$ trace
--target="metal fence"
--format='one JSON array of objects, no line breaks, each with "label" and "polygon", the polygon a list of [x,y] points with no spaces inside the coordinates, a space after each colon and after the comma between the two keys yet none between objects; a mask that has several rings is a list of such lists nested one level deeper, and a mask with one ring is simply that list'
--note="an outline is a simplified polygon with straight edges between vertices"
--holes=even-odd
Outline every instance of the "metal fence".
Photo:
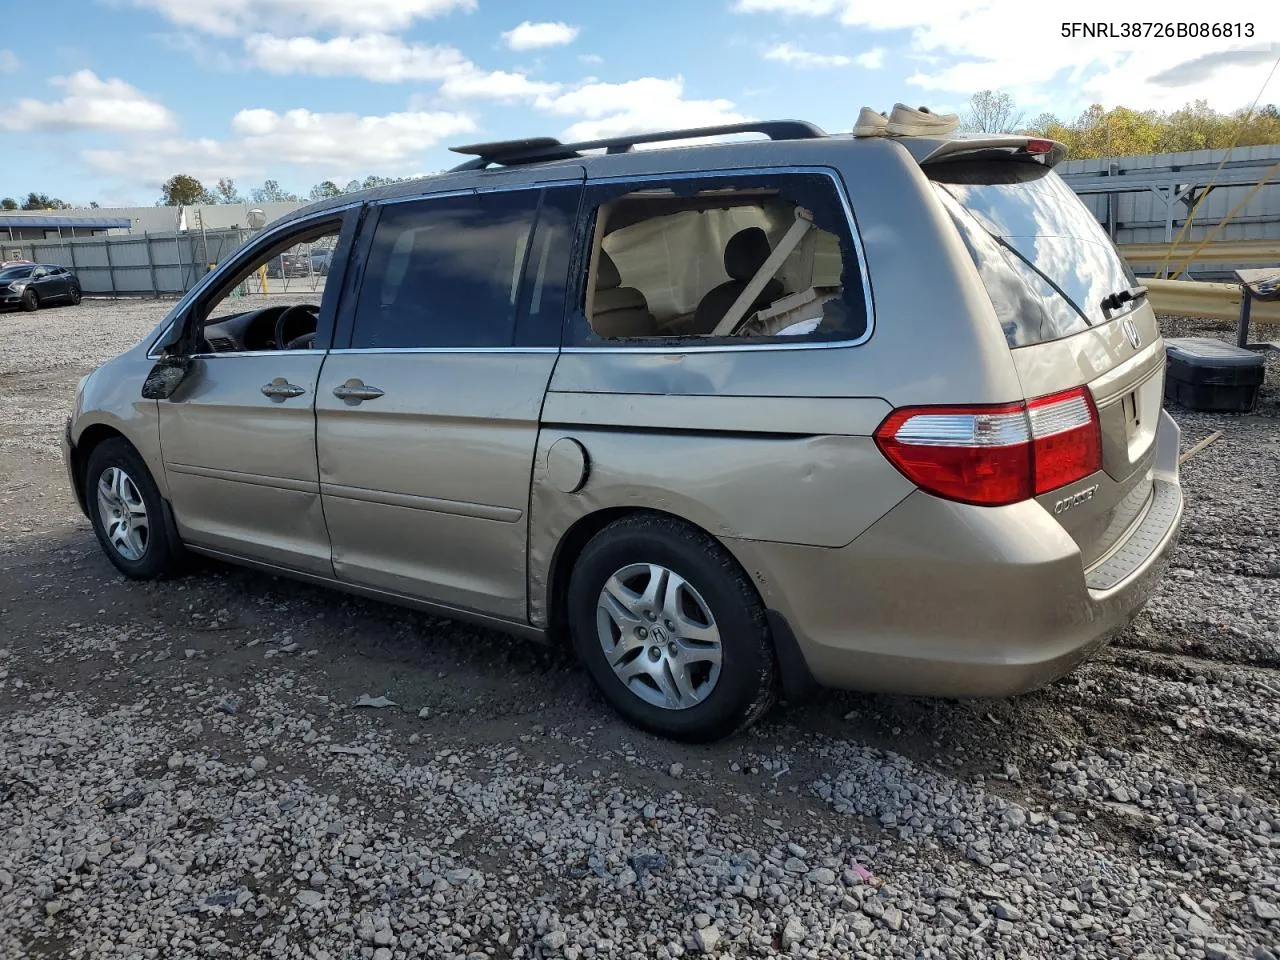
[{"label": "metal fence", "polygon": [[[1149,249],[1168,243],[1181,233],[1180,243],[1172,258],[1165,258],[1163,248],[1155,259],[1129,258],[1139,273],[1149,273],[1171,260],[1167,265],[1176,270],[1202,239],[1212,234],[1209,243],[1235,244],[1244,241],[1267,241],[1280,245],[1280,179],[1275,168],[1280,162],[1280,144],[1220,150],[1209,150],[1105,159],[1067,160],[1055,168],[1120,246]],[[1227,278],[1235,268],[1252,261],[1234,261],[1223,254],[1195,258],[1186,274],[1200,279]],[[1182,230],[1191,212],[1199,204],[1191,227]]]},{"label": "metal fence", "polygon": [[66,266],[78,276],[83,292],[90,295],[127,296],[175,295],[184,293],[209,271],[211,265],[222,261],[252,235],[252,231],[236,228],[215,231],[134,235],[114,235],[69,239],[0,241],[5,260],[23,259]]},{"label": "metal fence", "polygon": [[[141,235],[112,235],[82,238],[21,241],[0,240],[0,260],[27,260],[65,266],[75,272],[86,295],[158,297],[185,293],[217,264],[223,262],[257,232],[242,228]],[[337,235],[297,244],[268,261],[260,270],[249,275],[236,291],[240,295],[315,292],[323,289]]]}]

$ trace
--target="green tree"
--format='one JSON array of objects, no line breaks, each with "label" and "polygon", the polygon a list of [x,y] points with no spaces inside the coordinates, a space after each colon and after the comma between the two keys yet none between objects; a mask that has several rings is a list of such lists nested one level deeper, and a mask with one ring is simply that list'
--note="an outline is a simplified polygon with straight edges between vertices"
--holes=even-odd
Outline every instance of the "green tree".
[{"label": "green tree", "polygon": [[0,209],[9,210],[14,210],[18,209],[18,203],[11,197],[4,197],[0,202]]},{"label": "green tree", "polygon": [[1071,121],[1065,122],[1050,114],[1041,114],[1029,125],[1029,132],[1065,143],[1071,158],[1092,158],[1163,153],[1280,143],[1280,111],[1273,105],[1266,105],[1250,113],[1245,108],[1229,113],[1217,112],[1201,99],[1172,112],[1140,111],[1120,106],[1108,110],[1095,104]]},{"label": "green tree", "polygon": [[317,184],[311,188],[309,196],[310,200],[318,200],[341,196],[342,190],[331,180],[326,180]]},{"label": "green tree", "polygon": [[184,174],[176,174],[163,184],[160,205],[173,206],[181,206],[192,205],[207,202],[210,195],[201,182],[192,176]]},{"label": "green tree", "polygon": [[348,182],[343,189],[343,193],[351,193],[361,189],[361,183],[357,180],[353,179]]},{"label": "green tree", "polygon": [[30,192],[20,209],[30,211],[35,210],[68,209],[71,205],[57,198],[53,198],[43,193]]}]

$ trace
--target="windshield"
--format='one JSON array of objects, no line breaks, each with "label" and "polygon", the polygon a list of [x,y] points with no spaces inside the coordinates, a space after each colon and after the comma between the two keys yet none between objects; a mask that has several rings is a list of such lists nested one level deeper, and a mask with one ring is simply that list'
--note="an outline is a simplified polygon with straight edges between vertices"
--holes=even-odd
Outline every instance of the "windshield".
[{"label": "windshield", "polygon": [[28,277],[34,268],[33,266],[19,266],[0,270],[0,281],[9,281]]},{"label": "windshield", "polygon": [[[974,224],[1023,263],[1013,269],[1021,274],[1026,266],[1040,278],[1034,284],[1048,287],[1067,300],[1082,319],[1091,325],[1109,320],[1101,302],[1111,294],[1136,286],[1136,278],[1092,213],[1054,172],[1038,163],[988,160],[939,163],[927,171],[939,192],[963,208],[964,216],[948,205],[964,233]],[[1048,339],[1075,331],[1061,321],[1044,329]]]}]

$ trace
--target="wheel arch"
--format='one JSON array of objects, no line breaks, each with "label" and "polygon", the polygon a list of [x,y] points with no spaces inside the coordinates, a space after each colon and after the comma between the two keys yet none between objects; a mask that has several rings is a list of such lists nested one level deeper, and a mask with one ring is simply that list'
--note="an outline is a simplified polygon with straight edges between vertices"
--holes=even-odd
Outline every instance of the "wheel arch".
[{"label": "wheel arch", "polygon": [[82,512],[88,517],[89,513],[85,487],[85,472],[93,451],[109,440],[122,439],[138,457],[151,475],[151,479],[159,491],[163,522],[171,543],[179,546],[182,542],[165,486],[161,482],[163,478],[157,478],[142,452],[125,433],[107,423],[97,422],[83,428],[70,452],[71,468],[74,480],[74,492]]},{"label": "wheel arch", "polygon": [[567,615],[567,598],[569,578],[575,563],[588,542],[598,533],[610,524],[627,516],[640,515],[664,516],[687,522],[676,515],[643,507],[606,507],[581,516],[566,530],[557,542],[548,567],[546,587],[547,635],[551,642],[558,646],[567,647],[569,642]]},{"label": "wheel arch", "polygon": [[87,506],[85,488],[85,470],[93,450],[109,439],[120,438],[134,446],[122,432],[114,427],[105,423],[93,423],[85,428],[80,434],[75,445],[70,449],[71,468],[74,480],[74,491],[82,511],[87,514]]}]

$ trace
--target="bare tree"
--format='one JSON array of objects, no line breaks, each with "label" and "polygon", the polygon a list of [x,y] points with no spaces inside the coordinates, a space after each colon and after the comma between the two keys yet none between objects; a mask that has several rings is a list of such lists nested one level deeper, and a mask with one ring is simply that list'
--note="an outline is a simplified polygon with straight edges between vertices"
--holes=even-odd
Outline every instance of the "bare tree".
[{"label": "bare tree", "polygon": [[1018,129],[1022,124],[1025,112],[1018,110],[1012,97],[1008,94],[1000,91],[982,90],[972,96],[962,118],[964,128],[974,132],[997,133],[1006,133]]},{"label": "bare tree", "polygon": [[229,204],[241,203],[245,200],[239,193],[233,179],[229,178],[220,178],[217,182],[215,190],[218,203]]}]

